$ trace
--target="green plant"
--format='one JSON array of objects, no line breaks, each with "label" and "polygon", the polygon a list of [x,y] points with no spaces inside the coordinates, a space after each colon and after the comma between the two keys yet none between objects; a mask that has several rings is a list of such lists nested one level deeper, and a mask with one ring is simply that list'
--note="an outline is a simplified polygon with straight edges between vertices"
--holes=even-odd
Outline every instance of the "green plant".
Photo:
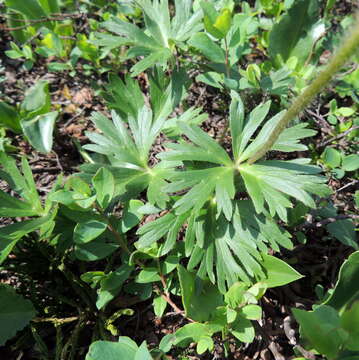
[{"label": "green plant", "polygon": [[359,274],[359,252],[355,252],[343,263],[340,269],[338,280],[333,290],[322,303],[313,307],[313,311],[306,311],[298,309],[292,309],[294,315],[301,327],[301,335],[309,342],[309,346],[325,356],[329,359],[355,359],[359,354],[359,335],[357,326],[359,306],[358,297],[358,287],[356,286]]},{"label": "green plant", "polygon": [[120,337],[118,343],[110,342],[105,342],[101,341],[93,343],[90,348],[88,353],[86,356],[86,360],[99,360],[103,359],[114,360],[120,358],[125,358],[129,360],[134,360],[138,359],[145,360],[151,360],[153,359],[148,351],[145,342],[139,347],[129,338],[124,337]]},{"label": "green plant", "polygon": [[[160,349],[167,353],[173,345],[186,347],[192,342],[197,342],[197,350],[199,354],[213,350],[214,344],[212,337],[215,333],[220,333],[224,343],[230,334],[240,342],[251,343],[255,336],[255,330],[252,321],[261,319],[262,309],[258,304],[266,289],[287,284],[300,278],[300,274],[278,259],[266,254],[263,259],[263,264],[267,271],[266,279],[251,286],[243,282],[235,282],[223,296],[209,281],[199,282],[198,277],[181,266],[177,267],[181,289],[182,301],[186,315],[192,322],[184,326],[175,332],[164,337],[161,342]],[[206,304],[202,300],[202,296],[206,296]],[[227,344],[224,345],[227,353]]]},{"label": "green plant", "polygon": [[0,108],[1,112],[0,119],[0,125],[10,130],[15,133],[23,133],[29,141],[31,145],[41,152],[47,153],[51,151],[53,140],[53,131],[58,112],[51,112],[51,102],[49,90],[49,85],[47,81],[39,80],[33,87],[28,90],[22,103],[19,109],[13,107],[4,102],[0,102]]},{"label": "green plant", "polygon": [[104,39],[108,42],[111,42],[111,47],[126,45],[130,46],[126,54],[125,59],[129,59],[140,56],[144,56],[144,58],[138,62],[131,68],[132,76],[135,76],[156,64],[160,64],[165,67],[168,62],[172,63],[172,68],[175,63],[176,52],[183,48],[187,40],[195,33],[201,29],[201,19],[202,15],[200,11],[192,12],[192,1],[182,0],[176,2],[176,14],[171,20],[167,0],[156,1],[144,0],[136,0],[136,5],[140,7],[143,12],[147,35],[144,30],[129,22],[114,17],[103,24],[106,29],[122,37],[119,39],[108,35],[105,37],[99,33],[99,40]]},{"label": "green plant", "polygon": [[[330,235],[357,250],[353,210],[343,217],[327,200],[331,193],[321,167],[312,164],[312,159],[299,156],[298,152],[305,151],[328,169],[357,172],[357,155],[324,146],[317,152],[303,143],[316,134],[309,122],[300,122],[298,116],[322,90],[356,50],[359,44],[359,22],[355,25],[337,52],[311,83],[307,82],[314,73],[323,22],[319,17],[318,2],[313,0],[287,1],[259,1],[253,11],[244,1],[240,13],[236,13],[237,5],[230,1],[193,3],[189,0],[177,0],[173,5],[164,0],[139,0],[124,4],[105,4],[100,0],[82,5],[81,9],[98,9],[97,19],[89,19],[91,32],[77,35],[76,45],[66,63],[51,63],[54,69],[73,69],[80,57],[88,62],[85,71],[100,74],[111,69],[108,82],[100,92],[111,111],[111,119],[99,111],[92,114],[94,130],[86,133],[89,141],[79,149],[85,160],[78,172],[64,180],[61,176],[45,196],[36,186],[30,166],[25,158],[15,160],[0,152],[0,178],[4,187],[0,192],[0,216],[8,217],[12,223],[0,228],[0,265],[31,279],[29,289],[20,291],[27,300],[6,286],[0,287],[0,296],[5,306],[0,316],[5,325],[0,333],[0,343],[4,344],[18,332],[19,340],[32,343],[42,359],[153,359],[165,359],[167,353],[195,342],[198,354],[213,350],[216,342],[224,348],[225,357],[229,356],[229,343],[253,343],[264,309],[262,300],[276,288],[300,279],[302,275],[291,266],[297,259],[284,260],[298,242],[305,244],[303,217],[309,212]],[[351,285],[357,278],[357,252],[342,265],[336,289],[312,313],[293,308],[303,335],[315,349],[331,359],[340,359],[346,350],[357,351],[357,288]],[[45,153],[51,151],[53,127],[58,113],[52,111],[48,83],[40,80],[27,94],[18,108],[0,102],[0,124],[15,133],[23,133],[36,149]],[[51,17],[57,2],[31,0],[28,6],[14,0],[6,0],[5,4],[43,36],[34,51],[45,56],[67,57],[68,52],[57,31],[57,21]],[[183,319],[183,326],[162,338],[158,349],[148,350],[145,341],[139,346],[125,336],[126,318],[142,314],[137,307],[138,302],[150,306],[157,317],[162,317],[168,308]],[[197,104],[191,106],[189,93],[194,79],[218,89],[216,96],[228,106],[223,129],[213,136],[205,131],[207,115]],[[332,101],[325,116],[340,134],[347,132],[339,117],[355,115],[355,107],[342,106]],[[13,43],[8,55],[15,58],[25,55],[36,65],[31,46],[25,44],[22,49]],[[270,56],[260,64],[245,62],[246,55],[252,54],[250,42],[258,44],[259,56]],[[50,343],[44,342],[38,330],[45,326],[55,335]],[[32,279],[40,276],[50,280],[54,287],[38,286]],[[295,93],[305,89],[287,106],[292,94],[288,87]],[[129,70],[125,76],[117,76],[118,68]],[[326,17],[334,3],[328,1],[325,9]],[[309,19],[304,26],[292,18]],[[324,341],[316,335],[323,332],[329,336]],[[64,336],[71,326],[71,336]],[[162,148],[155,147],[160,138]]]}]

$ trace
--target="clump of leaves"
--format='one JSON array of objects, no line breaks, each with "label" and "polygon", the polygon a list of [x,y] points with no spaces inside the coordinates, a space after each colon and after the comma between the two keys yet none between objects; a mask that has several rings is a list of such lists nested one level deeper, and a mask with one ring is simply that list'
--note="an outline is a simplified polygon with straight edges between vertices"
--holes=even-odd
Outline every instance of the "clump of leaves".
[{"label": "clump of leaves", "polygon": [[[134,3],[141,8],[144,18],[145,28],[143,29],[127,21],[122,20],[115,17],[103,24],[106,29],[122,37],[120,41],[113,37],[106,36],[106,40],[112,39],[116,44],[116,46],[123,45],[129,46],[126,55],[127,59],[143,56],[144,58],[131,67],[132,76],[136,76],[147,69],[157,64],[166,67],[168,62],[174,64],[177,51],[184,48],[187,40],[201,29],[202,25],[201,20],[203,13],[199,10],[192,12],[192,0],[177,0],[175,3],[175,16],[171,17],[167,0],[136,0]],[[100,39],[104,36],[99,34]]]}]

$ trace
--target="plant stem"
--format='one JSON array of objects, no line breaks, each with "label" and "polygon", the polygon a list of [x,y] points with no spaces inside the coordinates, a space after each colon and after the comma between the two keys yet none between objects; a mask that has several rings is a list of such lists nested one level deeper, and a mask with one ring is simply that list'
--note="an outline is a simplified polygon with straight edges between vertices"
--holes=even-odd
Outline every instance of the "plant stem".
[{"label": "plant stem", "polygon": [[225,60],[226,74],[228,79],[230,77],[230,73],[229,58],[229,50],[227,41],[226,37],[224,37],[225,51]]},{"label": "plant stem", "polygon": [[[163,289],[163,293],[159,288],[158,290],[161,296],[172,308],[175,312],[179,314],[184,315],[184,311],[179,308],[178,307],[172,300],[170,294],[170,292],[168,290],[166,279],[164,275],[162,274],[161,269],[160,263],[158,259],[156,259],[157,267],[159,272],[160,280],[161,278],[161,282]],[[192,318],[191,320],[190,318],[189,321],[193,322]]]},{"label": "plant stem", "polygon": [[95,211],[96,209],[107,224],[107,226],[108,230],[112,233],[114,237],[122,249],[123,250],[128,254],[129,254],[130,256],[131,252],[128,247],[126,242],[123,238],[121,234],[115,229],[111,223],[110,219],[106,214],[99,206],[95,205],[94,204]]},{"label": "plant stem", "polygon": [[55,356],[55,360],[61,360],[61,352],[63,340],[63,338],[61,326],[62,325],[59,324],[55,325],[56,333],[56,339]]},{"label": "plant stem", "polygon": [[318,76],[292,104],[276,126],[267,140],[259,151],[252,157],[248,160],[248,164],[252,164],[264,156],[273,146],[281,133],[292,119],[299,115],[301,111],[305,109],[319,92],[329,83],[332,78],[350,58],[358,47],[359,45],[359,13],[356,17],[356,22],[352,30],[346,38],[342,46],[338,50],[326,67]]},{"label": "plant stem", "polygon": [[39,323],[48,322],[52,323],[56,326],[60,326],[64,324],[72,322],[78,320],[78,316],[72,316],[74,317],[62,318],[36,318],[32,319],[32,322]]}]

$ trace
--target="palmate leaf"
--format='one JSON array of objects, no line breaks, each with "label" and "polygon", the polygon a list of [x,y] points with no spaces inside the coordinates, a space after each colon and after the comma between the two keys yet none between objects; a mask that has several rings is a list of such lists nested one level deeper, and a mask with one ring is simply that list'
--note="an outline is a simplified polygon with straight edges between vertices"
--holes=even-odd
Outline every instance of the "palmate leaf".
[{"label": "palmate leaf", "polygon": [[191,209],[195,212],[200,210],[206,202],[211,199],[214,200],[214,193],[218,203],[219,211],[223,210],[223,212],[229,221],[232,216],[232,199],[234,198],[235,192],[233,180],[234,178],[233,170],[226,167],[215,167],[206,169],[182,172],[167,173],[168,175],[167,179],[172,182],[163,189],[171,193],[180,191],[192,187],[191,189],[174,204],[174,208],[177,214],[181,214]]},{"label": "palmate leaf", "polygon": [[[232,149],[235,162],[240,163],[245,161],[256,153],[261,147],[283,115],[282,111],[264,123],[255,139],[250,142],[251,138],[258,130],[263,123],[270,109],[270,103],[269,101],[256,107],[245,119],[244,108],[243,104],[238,93],[232,91],[231,94],[232,99],[230,107],[230,114],[229,119],[232,138]],[[302,139],[315,135],[315,130],[306,129],[307,123],[302,123],[288,128],[283,131],[274,145],[271,150],[287,152],[308,150],[306,146],[298,142]]]},{"label": "palmate leaf", "polygon": [[[186,93],[185,86],[188,78],[186,74],[183,70],[173,71],[170,77],[159,67],[155,67],[148,75],[150,84],[149,91],[150,96],[146,98],[149,102],[153,114],[153,120],[160,118],[165,118],[169,116],[173,110],[184,97]],[[140,110],[145,105],[145,97],[140,88],[137,81],[133,80],[128,74],[123,81],[116,75],[111,74],[109,77],[109,82],[105,87],[103,95],[107,101],[109,107],[116,110],[124,121],[128,123],[128,117],[137,118]],[[171,127],[169,123],[166,128]],[[172,121],[172,126],[175,118]]]},{"label": "palmate leaf", "polygon": [[201,21],[202,15],[202,11],[198,10],[196,12],[192,12],[192,0],[175,0],[175,6],[176,12],[174,17],[171,20],[168,3],[168,0],[134,0],[140,6],[144,14],[145,22],[147,29],[154,39],[161,42],[162,46],[169,47],[171,42],[181,42],[185,41],[191,37],[191,35],[201,30],[202,26]]},{"label": "palmate leaf", "polygon": [[127,119],[128,114],[133,115],[131,116],[136,117],[139,109],[143,107],[145,103],[143,94],[141,90],[137,81],[133,80],[130,76],[126,76],[124,81],[121,80],[121,78],[113,74],[109,74],[109,83],[105,86],[105,90],[103,96],[107,101],[110,108],[116,110],[120,114],[122,118]]},{"label": "palmate leaf", "polygon": [[325,183],[327,178],[316,175],[322,171],[319,167],[307,165],[305,161],[310,159],[301,159],[301,161],[264,161],[253,165],[243,164],[238,167],[245,184],[245,186],[254,204],[257,213],[261,213],[265,211],[265,203],[273,217],[276,213],[283,221],[287,221],[287,208],[292,206],[289,197],[293,197],[308,206],[314,208],[315,202],[310,194],[318,195],[323,197],[329,195],[329,190]]},{"label": "palmate leaf", "polygon": [[[260,105],[252,111],[245,120],[243,105],[238,94],[232,92],[232,101],[230,109],[230,126],[232,134],[232,147],[234,159],[230,158],[227,152],[211,137],[195,125],[184,124],[179,122],[178,126],[194,145],[185,142],[166,144],[171,151],[163,152],[158,155],[160,159],[168,161],[201,162],[203,166],[184,171],[180,170],[167,173],[170,184],[164,188],[169,193],[188,190],[174,205],[176,213],[180,214],[191,209],[198,210],[209,200],[213,200],[218,203],[218,216],[222,211],[229,221],[232,215],[232,208],[231,201],[235,196],[234,184],[234,178],[238,171],[244,183],[245,187],[255,206],[256,212],[261,213],[268,210],[272,216],[277,215],[286,222],[287,214],[286,208],[292,207],[290,196],[311,207],[316,207],[311,194],[323,196],[328,194],[328,189],[324,184],[326,178],[317,176],[322,170],[318,167],[307,165],[306,160],[294,161],[266,161],[252,165],[242,163],[255,154],[266,140],[281,117],[282,113],[277,114],[269,120],[259,129],[269,111],[270,102]],[[273,146],[273,150],[294,151],[307,149],[299,143],[300,139],[313,135],[313,131],[305,129],[305,125],[300,124],[286,130]],[[258,135],[252,141],[252,137],[257,131]]]},{"label": "palmate leaf", "polygon": [[150,84],[149,91],[150,95],[145,104],[145,98],[137,84],[129,76],[123,81],[115,76],[110,76],[110,82],[106,89],[108,93],[107,97],[111,107],[117,109],[112,114],[112,121],[100,113],[94,113],[92,119],[96,126],[102,133],[92,132],[87,134],[92,143],[83,147],[95,153],[93,163],[81,165],[82,177],[91,183],[91,177],[102,167],[111,171],[115,181],[115,196],[120,196],[119,200],[129,200],[147,188],[147,196],[150,203],[164,209],[169,199],[168,195],[162,191],[162,187],[166,185],[165,179],[172,173],[174,167],[181,165],[178,161],[163,161],[152,167],[148,165],[150,149],[161,131],[176,137],[183,132],[178,125],[180,119],[187,123],[198,123],[204,120],[207,115],[201,115],[199,111],[190,108],[178,118],[168,118],[178,104],[186,94],[185,87],[186,78],[181,71],[174,71],[169,79],[160,68],[155,68],[149,76]]},{"label": "palmate leaf", "polygon": [[155,242],[165,238],[164,242],[160,248],[159,256],[165,255],[175,247],[178,234],[183,225],[187,223],[185,238],[186,255],[190,257],[188,265],[189,270],[199,267],[197,272],[198,276],[204,279],[208,277],[213,283],[217,282],[220,289],[223,292],[240,278],[249,284],[255,279],[262,279],[266,277],[261,266],[262,258],[262,253],[266,253],[269,247],[279,252],[280,246],[291,249],[292,245],[289,233],[283,231],[269,215],[257,215],[251,202],[247,200],[233,202],[234,213],[231,222],[227,221],[223,215],[217,218],[215,204],[209,202],[199,210],[185,212],[180,215],[169,213],[141,227],[136,233],[141,236],[137,244],[138,249],[149,247]]},{"label": "palmate leaf", "polygon": [[142,191],[147,188],[147,194],[149,199],[152,204],[158,204],[162,209],[170,198],[161,191],[161,187],[165,185],[164,178],[168,176],[167,173],[173,171],[166,168],[168,163],[164,162],[151,168],[148,166],[149,154],[151,147],[162,128],[165,121],[166,117],[159,116],[154,119],[150,108],[145,105],[138,111],[136,118],[129,114],[127,120],[128,120],[129,130],[121,117],[114,111],[112,111],[112,121],[100,113],[93,113],[92,120],[96,126],[102,133],[90,132],[86,134],[93,143],[85,145],[84,148],[91,151],[105,156],[104,160],[91,164],[86,164],[81,167],[83,177],[90,181],[92,176],[102,167],[110,171],[114,176],[115,196],[121,196],[121,200],[128,200],[132,197],[137,195]]},{"label": "palmate leaf", "polygon": [[156,121],[152,122],[152,110],[146,106],[139,110],[137,118],[129,115],[128,120],[131,135],[128,130],[125,123],[115,111],[111,112],[113,123],[100,113],[93,113],[92,120],[97,128],[102,131],[102,134],[92,132],[88,132],[87,135],[94,144],[85,145],[84,148],[89,150],[109,156],[117,166],[129,169],[142,170],[147,169],[149,151],[166,118],[161,118]]},{"label": "palmate leaf", "polygon": [[244,200],[236,202],[235,207],[235,212],[231,223],[226,221],[222,215],[217,221],[207,212],[207,216],[203,222],[199,222],[195,227],[196,235],[200,235],[206,240],[202,246],[200,241],[198,241],[193,251],[188,266],[191,269],[199,265],[198,276],[203,277],[208,276],[213,283],[217,280],[219,289],[223,292],[235,282],[239,279],[249,284],[253,282],[253,279],[263,279],[265,276],[261,264],[261,252],[266,253],[268,247],[279,250],[279,246],[291,248],[292,244],[289,238],[290,235],[279,228],[274,220],[269,217],[255,214],[252,204],[248,201]]},{"label": "palmate leaf", "polygon": [[137,0],[133,2],[141,8],[144,16],[145,24],[145,30],[133,24],[114,17],[102,24],[107,30],[120,36],[124,41],[121,43],[130,46],[127,52],[127,57],[130,58],[141,56],[145,56],[131,68],[132,76],[136,76],[147,69],[157,64],[165,67],[167,63],[173,56],[174,46],[181,46],[195,33],[201,30],[202,11],[192,12],[192,0],[175,0],[176,15],[171,19],[168,3],[168,0]]},{"label": "palmate leaf", "polygon": [[[161,161],[182,163],[181,167],[174,168],[163,174],[163,178],[169,183],[162,188],[170,195],[176,195],[172,212],[139,229],[138,248],[145,248],[166,237],[162,247],[166,249],[166,253],[175,247],[176,243],[174,233],[178,233],[181,226],[186,225],[185,239],[185,255],[190,257],[188,269],[197,268],[198,276],[217,282],[222,292],[239,278],[248,283],[264,277],[262,254],[266,254],[269,248],[279,252],[280,247],[291,249],[290,235],[279,228],[274,218],[277,214],[284,222],[287,218],[287,208],[292,207],[291,197],[310,207],[315,207],[313,195],[326,196],[328,192],[324,177],[318,176],[321,168],[307,164],[309,160],[282,161],[268,160],[251,165],[244,162],[255,153],[271,133],[282,114],[277,114],[262,125],[270,109],[270,102],[260,105],[245,118],[242,102],[237,94],[232,93],[232,102],[230,110],[230,125],[233,142],[233,160],[229,155],[216,141],[194,124],[177,123],[182,132],[192,143],[182,141],[165,145],[169,150],[158,155]],[[272,149],[288,151],[303,149],[299,142],[300,139],[312,135],[312,131],[301,124],[285,130]],[[243,193],[243,189],[247,191],[249,200],[235,200],[236,191]],[[181,221],[176,222],[178,215]]]}]

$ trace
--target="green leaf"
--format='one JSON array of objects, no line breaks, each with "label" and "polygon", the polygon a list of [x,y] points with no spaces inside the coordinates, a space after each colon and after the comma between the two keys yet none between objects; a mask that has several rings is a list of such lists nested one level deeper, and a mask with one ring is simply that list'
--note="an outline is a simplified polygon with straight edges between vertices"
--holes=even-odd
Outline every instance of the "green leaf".
[{"label": "green leaf", "polygon": [[161,267],[161,273],[164,275],[166,275],[173,271],[177,266],[179,262],[180,258],[178,255],[170,255],[166,257],[166,259],[162,262]]},{"label": "green leaf", "polygon": [[42,203],[38,192],[37,191],[37,187],[29,164],[26,158],[22,156],[21,162],[23,177],[25,181],[26,187],[24,190],[25,193],[24,196],[28,201],[32,203],[33,208],[37,210],[39,216],[44,214],[43,208],[42,207]]},{"label": "green leaf", "polygon": [[233,309],[234,309],[240,306],[244,301],[244,295],[247,289],[248,289],[248,285],[242,282],[235,282],[229,289],[225,295],[225,302]]},{"label": "green leaf", "polygon": [[165,311],[168,304],[163,298],[162,296],[156,296],[153,300],[153,302],[154,312],[157,317],[162,317]]},{"label": "green leaf", "polygon": [[[136,232],[139,234],[145,234],[140,239],[138,243],[139,247],[143,248],[150,245],[154,242],[162,238],[167,233],[166,239],[159,251],[159,256],[165,255],[171,250],[175,247],[178,233],[188,217],[189,213],[184,213],[179,216],[175,216],[172,214],[167,214],[153,222],[145,225]],[[160,224],[163,224],[163,228],[161,228]]]},{"label": "green leaf", "polygon": [[216,38],[221,39],[226,36],[231,26],[231,11],[227,8],[223,8],[219,14],[212,3],[208,2],[201,1],[200,5],[204,13],[204,23],[206,31]]},{"label": "green leaf", "polygon": [[27,326],[36,313],[34,308],[32,304],[29,300],[25,300],[22,296],[17,294],[12,287],[4,284],[0,284],[0,305],[1,303],[0,312],[0,346],[5,345],[6,341],[10,339],[15,336],[17,332],[21,330],[26,326]]},{"label": "green leaf", "polygon": [[339,151],[334,149],[335,148],[326,147],[325,151],[324,152],[321,156],[325,165],[333,169],[334,168],[338,168],[340,165],[342,160],[342,156],[340,152]]},{"label": "green leaf", "polygon": [[97,284],[105,275],[106,274],[102,271],[91,271],[85,273],[80,276],[81,280],[87,283],[92,284]]},{"label": "green leaf", "polygon": [[303,276],[286,263],[278,258],[268,255],[262,254],[263,259],[262,266],[266,269],[267,278],[261,281],[265,284],[270,288],[275,287],[282,286],[297,280],[303,277]]},{"label": "green leaf", "polygon": [[71,189],[75,191],[78,194],[86,198],[90,196],[92,192],[87,182],[82,179],[79,176],[73,175],[67,180],[66,185],[66,189]]},{"label": "green leaf", "polygon": [[210,60],[216,63],[225,63],[225,54],[224,50],[220,47],[213,41],[204,33],[197,33],[190,39],[188,43],[192,46],[199,50],[202,54]]},{"label": "green leaf", "polygon": [[213,350],[214,346],[214,343],[211,337],[209,336],[204,336],[200,338],[197,345],[196,350],[198,354],[202,354],[206,352],[207,350],[209,351]]},{"label": "green leaf", "polygon": [[232,91],[231,94],[230,115],[229,119],[232,138],[232,146],[234,158],[237,159],[239,155],[241,138],[244,125],[244,106],[242,101],[238,93]]},{"label": "green leaf", "polygon": [[136,343],[127,337],[120,337],[118,342],[101,341],[97,341],[92,343],[86,356],[86,360],[120,360],[118,359],[134,360],[136,353],[138,349]]},{"label": "green leaf", "polygon": [[[261,104],[254,109],[249,115],[242,132],[238,141],[240,145],[238,152],[239,155],[241,155],[247,146],[252,136],[264,120],[268,113],[271,105],[270,100],[265,103]],[[238,157],[243,162],[242,156]]]},{"label": "green leaf", "polygon": [[[200,342],[202,339],[210,337],[215,333],[222,330],[222,325],[214,324],[203,324],[195,322],[195,323],[186,324],[175,332],[175,334],[169,334],[162,338],[161,342],[159,346],[162,351],[167,352],[170,350],[172,345],[178,345],[181,347],[188,347],[191,342]],[[206,342],[208,345],[208,338]]]},{"label": "green leaf", "polygon": [[75,246],[75,250],[74,254],[76,258],[82,261],[97,261],[103,259],[107,257],[116,251],[120,246],[110,243],[106,243],[100,238],[97,242],[97,240],[82,244],[78,244]]},{"label": "green leaf", "polygon": [[41,202],[39,196],[37,192],[36,187],[30,167],[28,163],[24,157],[22,159],[22,174],[18,168],[15,159],[8,156],[3,152],[0,152],[0,161],[2,166],[2,170],[0,170],[0,178],[7,182],[11,189],[17,193],[26,200],[26,202],[32,205],[33,210],[38,212],[38,215],[42,215],[43,213]]},{"label": "green leaf", "polygon": [[142,270],[141,270],[137,277],[136,282],[141,283],[150,283],[154,282],[159,281],[161,280],[158,269],[154,267],[148,267]]},{"label": "green leaf", "polygon": [[[174,3],[175,7],[175,16],[171,18],[173,11],[169,9],[168,1],[164,0],[159,1],[139,0],[135,3],[141,8],[144,19],[145,28],[140,28],[129,22],[121,20],[116,17],[112,17],[110,21],[107,21],[102,25],[110,31],[120,35],[126,44],[130,45],[126,55],[129,58],[143,56],[143,59],[136,64],[132,69],[133,75],[138,74],[156,63],[166,66],[167,60],[171,58],[176,45],[180,45],[192,35],[201,29],[201,23],[202,11],[192,12],[192,1],[177,1]],[[108,40],[102,46],[109,47]]]},{"label": "green leaf", "polygon": [[68,71],[72,70],[72,68],[71,64],[68,63],[52,62],[48,64],[47,63],[48,71],[51,72],[59,72]]},{"label": "green leaf", "polygon": [[19,0],[5,0],[5,2],[6,6],[25,15],[28,19],[37,19],[42,17],[46,17],[47,15],[43,9],[39,4],[37,0],[28,0],[24,2],[25,1]]},{"label": "green leaf", "polygon": [[253,304],[248,304],[250,305],[245,305],[240,311],[241,316],[249,320],[257,320],[261,319],[262,313],[262,309],[260,306]]},{"label": "green leaf", "polygon": [[[8,27],[17,27],[19,23],[19,22],[23,22],[25,20],[24,16],[20,13],[14,12],[9,8],[7,10],[6,8],[6,13],[11,16],[7,19],[7,23]],[[31,36],[28,31],[25,30],[27,29],[22,29],[18,30],[12,31],[10,33],[16,41],[18,43],[24,44]],[[4,54],[7,54],[6,50]]]},{"label": "green leaf", "polygon": [[158,63],[162,65],[167,62],[167,61],[172,55],[171,51],[169,49],[165,48],[152,53],[148,56],[138,62],[133,66],[131,68],[132,75],[133,77],[137,76],[144,71],[149,68],[152,67]]},{"label": "green leaf", "polygon": [[9,195],[1,190],[0,191],[0,216],[9,217],[17,217],[34,216],[38,215],[37,209],[34,209],[33,204],[20,200],[14,197]]},{"label": "green leaf", "polygon": [[358,250],[357,236],[356,233],[355,229],[355,225],[352,220],[348,219],[344,219],[346,220],[339,220],[334,222],[327,225],[326,224],[326,228],[331,235],[332,235],[338,240],[344,244],[352,247],[356,250]]},{"label": "green leaf", "polygon": [[227,8],[223,8],[220,13],[215,22],[213,25],[216,29],[217,29],[222,33],[224,37],[226,36],[231,27],[231,23],[232,17],[231,11]]},{"label": "green leaf", "polygon": [[102,167],[96,173],[92,180],[92,183],[96,192],[96,199],[102,209],[106,209],[110,203],[113,197],[115,189],[115,181],[113,176],[111,172],[107,169]]},{"label": "green leaf", "polygon": [[204,14],[204,20],[203,18],[205,28],[207,32],[211,34],[213,36],[219,39],[224,37],[224,35],[220,30],[215,27],[214,26],[215,23],[218,16],[219,15],[214,6],[211,2],[200,1],[200,5]]},{"label": "green leaf", "polygon": [[142,92],[138,84],[138,82],[133,79],[127,74],[124,81],[119,77],[113,74],[109,74],[109,82],[106,88],[106,95],[110,106],[115,109],[119,112],[121,116],[126,118],[129,114],[136,118],[139,110],[144,106],[144,97]]},{"label": "green leaf", "polygon": [[270,214],[273,216],[277,213],[283,221],[287,221],[287,212],[286,208],[293,207],[288,198],[290,195],[309,207],[315,207],[315,203],[310,193],[322,196],[328,196],[330,192],[327,186],[323,184],[326,180],[324,177],[314,176],[322,170],[318,167],[307,165],[307,160],[301,161],[277,161],[269,160],[250,165],[246,164],[241,164],[238,168],[243,178],[245,185],[250,196],[255,205],[257,213],[264,212],[264,200],[268,205]]},{"label": "green leaf", "polygon": [[349,338],[345,344],[346,349],[353,351],[359,351],[359,330],[358,326],[359,316],[359,301],[355,301],[351,306],[351,307],[344,312],[341,317],[341,325],[344,330],[349,334]]},{"label": "green leaf", "polygon": [[309,123],[302,123],[297,125],[287,128],[282,132],[277,140],[271,149],[272,150],[287,152],[298,151],[303,151],[307,150],[307,146],[300,143],[300,140],[309,137],[316,135],[316,131],[310,129],[306,129]]},{"label": "green leaf", "polygon": [[147,348],[146,341],[144,341],[140,346],[135,355],[135,356],[134,360],[153,360],[153,359],[150,353]]},{"label": "green leaf", "polygon": [[345,156],[343,160],[342,166],[343,170],[348,171],[354,171],[358,169],[359,169],[359,155],[355,154],[350,154],[352,155]]},{"label": "green leaf", "polygon": [[[251,283],[251,277],[256,276],[261,279],[265,277],[263,270],[260,264],[262,259],[260,253],[268,251],[267,244],[279,252],[279,245],[288,248],[292,248],[292,244],[289,238],[289,234],[280,229],[274,220],[263,215],[255,215],[254,207],[250,201],[243,200],[234,202],[234,211],[231,224],[222,214],[217,219],[210,203],[204,207],[194,220],[189,220],[185,240],[192,243],[190,250],[191,255],[188,266],[189,271],[200,263],[200,274],[201,278],[207,274],[213,284],[217,279],[217,286],[222,293],[226,293],[226,288],[235,283],[240,279],[247,284]],[[214,265],[217,273],[215,278],[213,271]]]},{"label": "green leaf", "polygon": [[105,231],[107,227],[106,223],[94,220],[88,220],[90,221],[79,223],[77,224],[74,229],[74,239],[75,243],[80,244],[88,243],[89,242],[95,239],[99,236]]},{"label": "green leaf", "polygon": [[[217,307],[218,306],[223,305],[223,297],[219,292],[215,286],[208,281],[199,279],[196,275],[186,270],[183,266],[179,265],[178,268],[178,273],[181,289],[182,300],[184,307],[187,316],[197,321],[204,321],[209,320]],[[203,299],[207,299],[204,303]]]},{"label": "green leaf", "polygon": [[166,203],[170,200],[170,198],[163,190],[163,189],[167,184],[167,183],[163,178],[163,174],[159,171],[154,170],[152,173],[151,179],[149,183],[147,191],[147,195],[148,201],[152,204],[157,204],[160,208],[164,209],[166,207]]},{"label": "green leaf", "polygon": [[125,263],[114,271],[111,272],[105,276],[100,280],[100,288],[98,292],[98,297],[96,302],[96,306],[99,310],[105,307],[110,301],[114,299],[121,290],[124,283],[130,276],[132,271],[133,271],[133,267],[129,265]]},{"label": "green leaf", "polygon": [[265,92],[269,92],[270,94],[282,96],[287,96],[288,92],[288,88],[292,87],[295,83],[295,79],[290,75],[292,75],[292,71],[286,68],[282,68],[274,72],[271,71],[268,76],[262,76],[260,80],[260,86]]},{"label": "green leaf", "polygon": [[230,170],[226,172],[223,172],[223,176],[222,176],[217,180],[216,189],[216,197],[218,212],[219,213],[222,211],[228,221],[232,220],[233,210],[233,205],[232,201],[235,195],[234,176],[233,172]]},{"label": "green leaf", "polygon": [[185,123],[179,123],[179,126],[183,132],[193,143],[207,151],[207,153],[211,153],[213,160],[209,162],[219,162],[217,163],[232,166],[232,161],[226,151],[212,138],[206,133],[198,127],[193,125],[189,125]]},{"label": "green leaf", "polygon": [[18,113],[15,108],[9,105],[4,102],[0,102],[0,126],[7,128],[11,130],[16,133],[20,133],[21,131],[20,121],[20,117]]},{"label": "green leaf", "polygon": [[239,340],[245,343],[250,343],[254,340],[255,334],[255,332],[252,324],[251,321],[243,317],[239,316],[238,315],[236,320],[232,325],[230,329],[230,332]]},{"label": "green leaf", "polygon": [[337,109],[336,109],[334,113],[335,115],[339,116],[348,117],[354,114],[355,114],[355,110],[353,108],[347,107],[341,107]]},{"label": "green leaf", "polygon": [[339,330],[340,324],[339,316],[337,311],[329,306],[323,305],[318,307],[313,311],[306,311],[298,309],[292,309],[293,314],[300,325],[300,330],[303,335],[317,351],[331,359],[335,359],[344,341]]},{"label": "green leaf", "polygon": [[48,113],[50,112],[51,104],[49,89],[49,82],[42,80],[40,80],[32,87],[26,91],[24,100],[21,105],[21,110],[27,114],[25,115],[30,115],[33,117],[37,115]]},{"label": "green leaf", "polygon": [[296,0],[288,11],[288,12],[283,15],[278,23],[274,25],[269,37],[269,53],[272,60],[277,61],[277,57],[280,56],[285,63],[291,56],[296,56],[302,65],[308,57],[314,43],[319,37],[325,26],[318,22],[319,18],[319,8],[317,0]]},{"label": "green leaf", "polygon": [[348,257],[348,258],[342,265],[339,272],[338,280],[333,291],[330,295],[328,299],[324,303],[324,304],[332,307],[339,311],[345,306],[349,303],[356,299],[359,299],[359,287],[352,284],[359,284],[359,251],[356,251]]},{"label": "green leaf", "polygon": [[2,264],[10,253],[18,241],[27,234],[39,229],[51,219],[51,214],[34,220],[27,220],[6,226],[0,228],[0,264]]},{"label": "green leaf", "polygon": [[27,137],[31,145],[37,150],[41,152],[48,153],[51,151],[53,142],[53,134],[54,126],[56,119],[58,115],[58,112],[50,112],[50,113],[39,115],[34,118],[30,120],[21,120],[21,126],[24,133]]},{"label": "green leaf", "polygon": [[41,4],[43,9],[45,10],[47,14],[50,14],[59,13],[60,11],[58,0],[39,0],[40,4]]},{"label": "green leaf", "polygon": [[119,230],[121,233],[125,233],[131,229],[135,226],[138,225],[142,218],[143,218],[143,214],[139,212],[139,209],[144,205],[142,201],[138,200],[131,200],[125,205],[120,222]]}]

